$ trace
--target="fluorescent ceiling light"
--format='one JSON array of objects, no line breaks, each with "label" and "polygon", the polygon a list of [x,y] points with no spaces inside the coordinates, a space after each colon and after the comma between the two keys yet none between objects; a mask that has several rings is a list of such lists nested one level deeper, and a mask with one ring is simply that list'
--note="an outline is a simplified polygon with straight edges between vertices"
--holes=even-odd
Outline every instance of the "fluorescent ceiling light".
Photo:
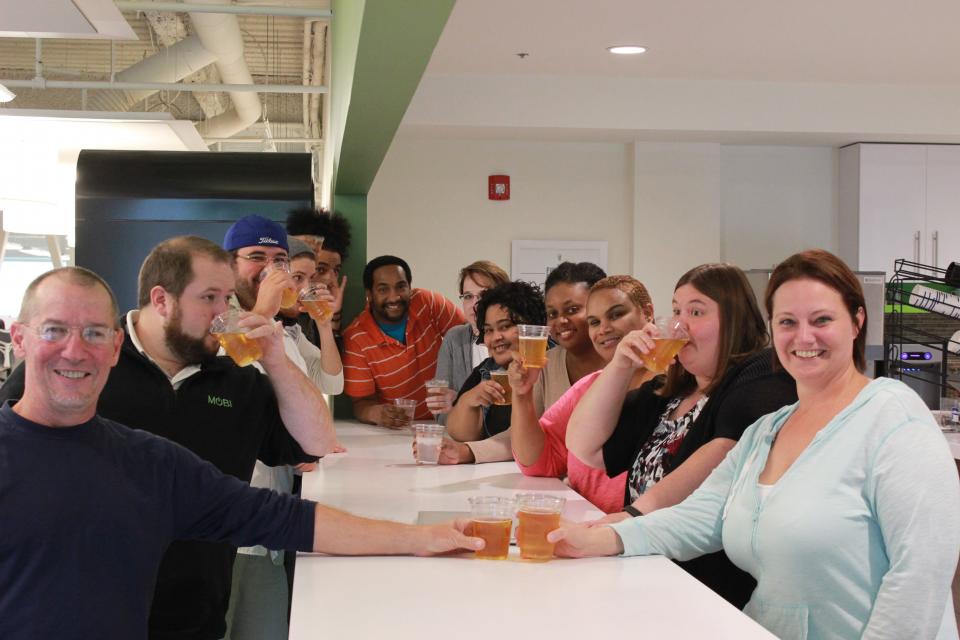
[{"label": "fluorescent ceiling light", "polygon": [[634,45],[621,45],[615,46],[608,47],[608,51],[613,54],[626,55],[640,54],[646,52],[646,47]]},{"label": "fluorescent ceiling light", "polygon": [[6,87],[0,83],[0,103],[6,103],[11,101],[17,96]]}]

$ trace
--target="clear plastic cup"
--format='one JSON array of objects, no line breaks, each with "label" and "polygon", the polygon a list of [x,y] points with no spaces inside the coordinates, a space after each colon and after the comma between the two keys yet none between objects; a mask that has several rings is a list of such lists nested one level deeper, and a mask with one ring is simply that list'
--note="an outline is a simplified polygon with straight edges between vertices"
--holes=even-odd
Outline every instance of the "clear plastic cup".
[{"label": "clear plastic cup", "polygon": [[563,497],[546,494],[528,493],[516,495],[519,525],[517,538],[521,553],[521,558],[536,561],[548,561],[553,557],[554,543],[547,542],[547,533],[559,528],[561,515],[565,502]]},{"label": "clear plastic cup", "polygon": [[246,337],[247,329],[239,326],[240,311],[236,309],[230,309],[215,317],[211,324],[210,333],[215,335],[228,356],[232,358],[237,365],[242,367],[251,364],[262,357],[262,349],[257,341]]},{"label": "clear plastic cup", "polygon": [[519,350],[523,366],[527,368],[542,368],[546,366],[547,362],[548,332],[548,327],[539,325],[518,325],[519,337]]},{"label": "clear plastic cup", "polygon": [[418,423],[413,426],[415,434],[415,459],[417,464],[428,464],[433,465],[438,464],[444,431],[444,426],[436,423]]},{"label": "clear plastic cup", "polygon": [[508,558],[510,537],[517,502],[514,498],[499,496],[479,496],[469,498],[471,509],[471,521],[468,535],[482,538],[485,542],[485,547],[475,552],[476,558],[491,559],[504,559]]}]

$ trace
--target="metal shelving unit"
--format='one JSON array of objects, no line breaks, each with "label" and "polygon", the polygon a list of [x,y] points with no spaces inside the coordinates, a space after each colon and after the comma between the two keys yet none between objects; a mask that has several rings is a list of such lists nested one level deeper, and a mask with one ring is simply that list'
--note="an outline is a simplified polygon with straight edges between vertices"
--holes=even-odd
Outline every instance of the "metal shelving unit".
[{"label": "metal shelving unit", "polygon": [[902,379],[906,377],[927,382],[931,381],[911,373],[913,361],[904,359],[906,354],[901,353],[901,344],[914,344],[940,351],[940,396],[946,396],[948,388],[960,392],[960,377],[948,375],[948,355],[951,347],[955,350],[959,345],[950,339],[930,332],[910,322],[911,313],[905,313],[904,308],[909,307],[953,319],[960,315],[960,306],[946,301],[938,301],[939,311],[911,303],[911,294],[906,285],[929,284],[957,287],[946,280],[947,270],[904,259],[897,259],[894,266],[894,272],[887,283],[886,294],[887,303],[892,307],[887,319],[887,329],[884,339],[885,364],[887,376]]}]

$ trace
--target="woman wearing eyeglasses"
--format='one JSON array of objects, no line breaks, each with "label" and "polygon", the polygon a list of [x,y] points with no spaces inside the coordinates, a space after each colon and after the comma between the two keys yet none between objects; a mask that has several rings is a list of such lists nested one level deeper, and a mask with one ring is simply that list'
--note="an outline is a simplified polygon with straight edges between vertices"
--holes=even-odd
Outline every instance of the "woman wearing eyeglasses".
[{"label": "woman wearing eyeglasses", "polygon": [[479,334],[476,322],[476,305],[481,293],[486,290],[509,281],[509,276],[502,268],[490,261],[481,260],[471,263],[459,271],[459,295],[466,323],[447,332],[441,345],[437,361],[436,378],[446,380],[448,384],[447,392],[428,395],[427,402],[428,408],[441,413],[441,422],[445,422],[446,416],[457,393],[475,367],[489,356],[485,345],[477,343]]}]

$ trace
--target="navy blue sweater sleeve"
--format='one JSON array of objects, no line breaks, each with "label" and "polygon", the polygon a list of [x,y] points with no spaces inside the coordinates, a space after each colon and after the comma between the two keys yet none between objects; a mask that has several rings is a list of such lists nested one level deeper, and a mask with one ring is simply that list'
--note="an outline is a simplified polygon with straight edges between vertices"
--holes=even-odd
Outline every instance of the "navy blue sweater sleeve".
[{"label": "navy blue sweater sleeve", "polygon": [[173,538],[212,541],[226,541],[235,546],[252,546],[258,544],[274,549],[312,551],[313,543],[315,503],[264,489],[253,488],[232,476],[226,475],[182,447],[177,447],[173,468],[170,500],[173,507]]}]

